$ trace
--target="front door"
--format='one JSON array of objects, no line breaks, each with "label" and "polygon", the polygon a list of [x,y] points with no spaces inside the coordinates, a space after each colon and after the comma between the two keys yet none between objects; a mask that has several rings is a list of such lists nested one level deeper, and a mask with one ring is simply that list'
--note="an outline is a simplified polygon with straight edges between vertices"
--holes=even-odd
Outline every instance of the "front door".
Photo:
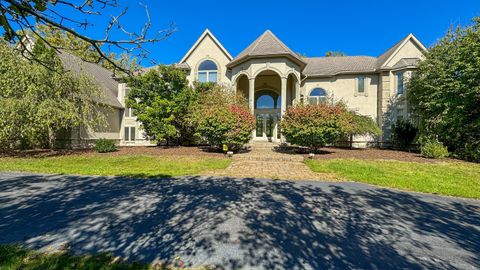
[{"label": "front door", "polygon": [[259,113],[257,114],[256,115],[256,138],[269,140],[271,142],[274,137],[274,130],[276,125],[276,121],[273,113]]}]

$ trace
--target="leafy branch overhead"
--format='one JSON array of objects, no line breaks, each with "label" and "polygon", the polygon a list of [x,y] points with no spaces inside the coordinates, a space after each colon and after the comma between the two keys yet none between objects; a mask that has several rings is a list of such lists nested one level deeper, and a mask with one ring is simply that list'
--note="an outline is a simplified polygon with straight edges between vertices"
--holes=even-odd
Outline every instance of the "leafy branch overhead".
[{"label": "leafy branch overhead", "polygon": [[[61,30],[89,44],[98,55],[98,59],[83,59],[90,62],[99,62],[104,61],[112,66],[116,70],[129,74],[132,73],[123,65],[111,58],[112,51],[120,51],[136,58],[139,62],[148,58],[149,51],[144,45],[159,42],[166,39],[176,30],[173,24],[165,29],[153,31],[148,9],[145,5],[146,21],[143,27],[138,31],[130,31],[121,23],[128,11],[128,7],[121,7],[117,0],[86,0],[80,1],[58,0],[1,0],[0,5],[0,26],[5,40],[17,44],[17,49],[21,50],[30,60],[39,61],[30,51],[30,45],[25,38],[26,33],[32,33],[34,39],[42,39],[50,47],[58,51],[66,48],[61,45],[50,42],[38,31],[36,24],[47,26]],[[76,29],[87,30],[93,26],[92,20],[100,21],[105,24],[103,38],[95,38],[84,34]],[[105,16],[114,12],[119,15]]]}]

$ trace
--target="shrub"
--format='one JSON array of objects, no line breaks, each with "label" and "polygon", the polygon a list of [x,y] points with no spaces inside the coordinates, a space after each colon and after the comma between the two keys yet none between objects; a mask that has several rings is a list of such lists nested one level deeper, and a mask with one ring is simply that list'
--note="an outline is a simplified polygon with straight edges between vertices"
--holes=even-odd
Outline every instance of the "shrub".
[{"label": "shrub", "polygon": [[423,157],[430,158],[438,159],[447,157],[449,154],[447,147],[442,144],[441,142],[431,140],[424,143],[421,147],[421,153]]},{"label": "shrub", "polygon": [[369,116],[361,115],[354,113],[350,113],[351,121],[347,133],[349,137],[349,145],[351,149],[353,142],[353,137],[357,135],[364,136],[368,135],[373,136],[379,136],[383,133],[380,128],[376,122]]},{"label": "shrub", "polygon": [[95,148],[96,152],[101,153],[113,152],[117,150],[115,143],[113,140],[105,139],[106,138],[101,138],[95,141]]},{"label": "shrub", "polygon": [[197,131],[199,136],[203,138],[212,146],[221,147],[226,144],[229,150],[235,151],[238,150],[251,140],[252,134],[255,127],[255,117],[250,111],[244,98],[237,96],[230,92],[223,89],[219,86],[214,86],[212,89],[206,90],[201,94],[202,96],[193,113],[193,118],[197,125]]},{"label": "shrub", "polygon": [[338,140],[341,136],[346,134],[349,128],[350,120],[350,114],[347,110],[344,104],[338,103],[337,104],[299,105],[289,108],[286,112],[280,124],[282,133],[290,143],[313,148],[315,151],[320,147],[333,143]]},{"label": "shrub", "polygon": [[393,125],[392,126],[392,132],[391,139],[394,146],[399,148],[404,149],[408,148],[414,142],[416,137],[418,133],[418,129],[410,122],[405,121],[400,119]]}]

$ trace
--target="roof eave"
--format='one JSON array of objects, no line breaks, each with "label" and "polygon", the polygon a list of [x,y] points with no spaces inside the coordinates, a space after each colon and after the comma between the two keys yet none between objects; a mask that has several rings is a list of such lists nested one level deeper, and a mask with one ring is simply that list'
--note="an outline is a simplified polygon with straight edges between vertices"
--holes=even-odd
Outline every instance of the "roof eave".
[{"label": "roof eave", "polygon": [[228,63],[226,66],[230,69],[247,61],[251,59],[256,59],[261,58],[259,59],[268,58],[272,58],[285,57],[299,65],[302,71],[305,67],[306,67],[307,63],[300,59],[296,58],[289,54],[270,54],[266,55],[256,55],[252,56],[250,55],[246,55],[240,58],[234,60]]}]

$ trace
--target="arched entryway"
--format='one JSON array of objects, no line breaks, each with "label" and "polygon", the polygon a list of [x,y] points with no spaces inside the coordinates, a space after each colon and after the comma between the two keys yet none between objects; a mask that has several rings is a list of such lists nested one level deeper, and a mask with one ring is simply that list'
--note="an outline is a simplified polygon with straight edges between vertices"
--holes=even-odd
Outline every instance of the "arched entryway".
[{"label": "arched entryway", "polygon": [[281,138],[281,134],[278,123],[288,107],[292,106],[299,98],[299,80],[293,72],[285,74],[276,69],[266,67],[252,73],[244,72],[238,74],[235,78],[235,90],[237,94],[241,94],[248,99],[249,107],[257,120],[256,130],[252,134],[254,140],[258,140],[279,141]]},{"label": "arched entryway", "polygon": [[272,90],[265,89],[255,91],[255,111],[256,122],[255,139],[261,139],[271,141],[279,138],[278,126],[278,122],[280,118],[281,97],[278,93]]}]

